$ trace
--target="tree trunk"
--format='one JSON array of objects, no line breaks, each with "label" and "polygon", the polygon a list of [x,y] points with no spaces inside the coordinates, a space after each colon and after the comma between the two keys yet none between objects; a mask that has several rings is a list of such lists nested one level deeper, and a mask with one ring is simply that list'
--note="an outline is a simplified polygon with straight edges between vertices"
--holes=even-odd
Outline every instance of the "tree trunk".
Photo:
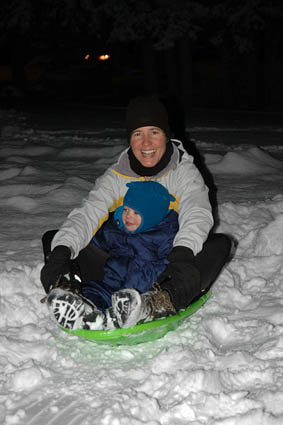
[{"label": "tree trunk", "polygon": [[251,51],[245,61],[246,72],[247,84],[246,82],[247,100],[247,106],[249,107],[256,108],[262,105],[262,98],[261,73],[261,65],[259,59],[259,55],[258,46],[256,46],[252,52]]},{"label": "tree trunk", "polygon": [[166,93],[170,95],[178,96],[179,90],[178,84],[176,52],[174,48],[170,48],[165,51],[165,55],[166,75]]},{"label": "tree trunk", "polygon": [[179,78],[180,84],[179,91],[180,97],[186,117],[190,116],[190,112],[193,104],[193,96],[192,89],[193,85],[192,78],[192,53],[191,48],[190,41],[188,37],[183,37],[178,43],[178,52],[180,72],[180,80]]},{"label": "tree trunk", "polygon": [[144,40],[142,44],[143,65],[144,71],[144,91],[148,94],[157,93],[158,89],[157,81],[156,64],[155,51],[154,53],[153,47],[151,42],[147,40]]},{"label": "tree trunk", "polygon": [[280,49],[282,49],[282,44],[281,35],[282,31],[276,19],[273,19],[268,26],[265,34],[264,53],[264,66],[265,88],[265,102],[267,107],[271,107],[282,105],[282,63],[280,63]]},{"label": "tree trunk", "polygon": [[22,90],[26,89],[26,78],[24,66],[25,66],[25,45],[21,39],[15,39],[11,45],[11,49],[10,60],[12,72],[12,81],[14,86]]},{"label": "tree trunk", "polygon": [[223,82],[222,95],[219,103],[228,108],[235,107],[239,107],[239,97],[240,93],[239,88],[240,87],[239,80],[240,74],[239,76],[240,69],[238,64],[238,60],[237,55],[233,53],[234,52],[229,49],[225,47],[222,50],[222,64],[224,73],[223,78]]}]

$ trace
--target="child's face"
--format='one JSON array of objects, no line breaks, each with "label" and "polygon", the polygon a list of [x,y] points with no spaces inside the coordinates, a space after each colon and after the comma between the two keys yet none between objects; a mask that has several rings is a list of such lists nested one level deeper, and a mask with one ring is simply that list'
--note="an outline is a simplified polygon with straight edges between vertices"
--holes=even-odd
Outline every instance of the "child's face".
[{"label": "child's face", "polygon": [[122,216],[122,220],[124,225],[127,229],[127,230],[132,232],[136,230],[140,226],[142,219],[141,217],[136,211],[129,207],[125,206],[124,205]]}]

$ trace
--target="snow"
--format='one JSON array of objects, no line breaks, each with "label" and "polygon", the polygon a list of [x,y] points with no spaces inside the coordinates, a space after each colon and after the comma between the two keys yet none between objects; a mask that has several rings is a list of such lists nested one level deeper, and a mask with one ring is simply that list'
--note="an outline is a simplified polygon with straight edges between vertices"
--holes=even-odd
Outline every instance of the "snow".
[{"label": "snow", "polygon": [[235,253],[215,282],[212,295],[204,306],[179,327],[160,340],[137,345],[112,347],[101,345],[66,334],[57,328],[49,318],[46,305],[39,302],[44,295],[39,276],[43,261],[40,236],[47,230],[57,228],[70,210],[81,202],[99,175],[108,167],[127,144],[126,139],[117,136],[114,129],[96,131],[78,130],[38,130],[21,125],[20,118],[12,114],[10,120],[1,132],[0,159],[0,236],[0,423],[4,425],[18,424],[31,425],[143,425],[282,425],[283,419],[283,167],[281,146],[229,145],[196,141],[214,178],[218,191],[217,230],[229,234],[235,241]]}]

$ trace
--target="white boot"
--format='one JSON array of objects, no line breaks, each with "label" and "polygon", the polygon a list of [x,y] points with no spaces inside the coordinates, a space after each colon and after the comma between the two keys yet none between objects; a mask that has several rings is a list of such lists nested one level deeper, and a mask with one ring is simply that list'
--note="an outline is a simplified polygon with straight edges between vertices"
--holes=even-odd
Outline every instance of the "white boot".
[{"label": "white boot", "polygon": [[129,328],[135,326],[139,322],[145,319],[147,315],[147,312],[143,305],[141,295],[137,290],[129,288],[130,289],[123,289],[118,291],[112,295],[112,306],[117,322],[121,328]]},{"label": "white boot", "polygon": [[[47,305],[52,318],[60,326],[67,329],[79,329],[83,328],[88,329],[102,329],[102,324],[104,320],[104,314],[98,310],[94,304],[89,300],[79,295],[68,290],[57,288],[52,289],[47,296]],[[92,322],[92,327],[90,326],[89,322]],[[89,319],[86,324],[85,319]]]}]

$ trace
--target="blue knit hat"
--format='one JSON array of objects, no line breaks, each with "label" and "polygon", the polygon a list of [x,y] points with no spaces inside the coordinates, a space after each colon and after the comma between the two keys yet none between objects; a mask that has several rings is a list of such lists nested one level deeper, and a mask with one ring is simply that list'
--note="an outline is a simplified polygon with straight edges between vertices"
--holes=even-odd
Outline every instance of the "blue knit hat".
[{"label": "blue knit hat", "polygon": [[124,206],[128,206],[137,212],[142,217],[142,221],[139,227],[135,231],[129,233],[139,233],[150,229],[155,226],[164,219],[168,212],[170,201],[175,201],[174,197],[170,195],[167,189],[159,183],[152,181],[135,181],[127,184],[128,190],[124,198],[124,205],[115,210],[114,217],[118,223],[119,228],[127,230],[123,224],[122,217]]}]

